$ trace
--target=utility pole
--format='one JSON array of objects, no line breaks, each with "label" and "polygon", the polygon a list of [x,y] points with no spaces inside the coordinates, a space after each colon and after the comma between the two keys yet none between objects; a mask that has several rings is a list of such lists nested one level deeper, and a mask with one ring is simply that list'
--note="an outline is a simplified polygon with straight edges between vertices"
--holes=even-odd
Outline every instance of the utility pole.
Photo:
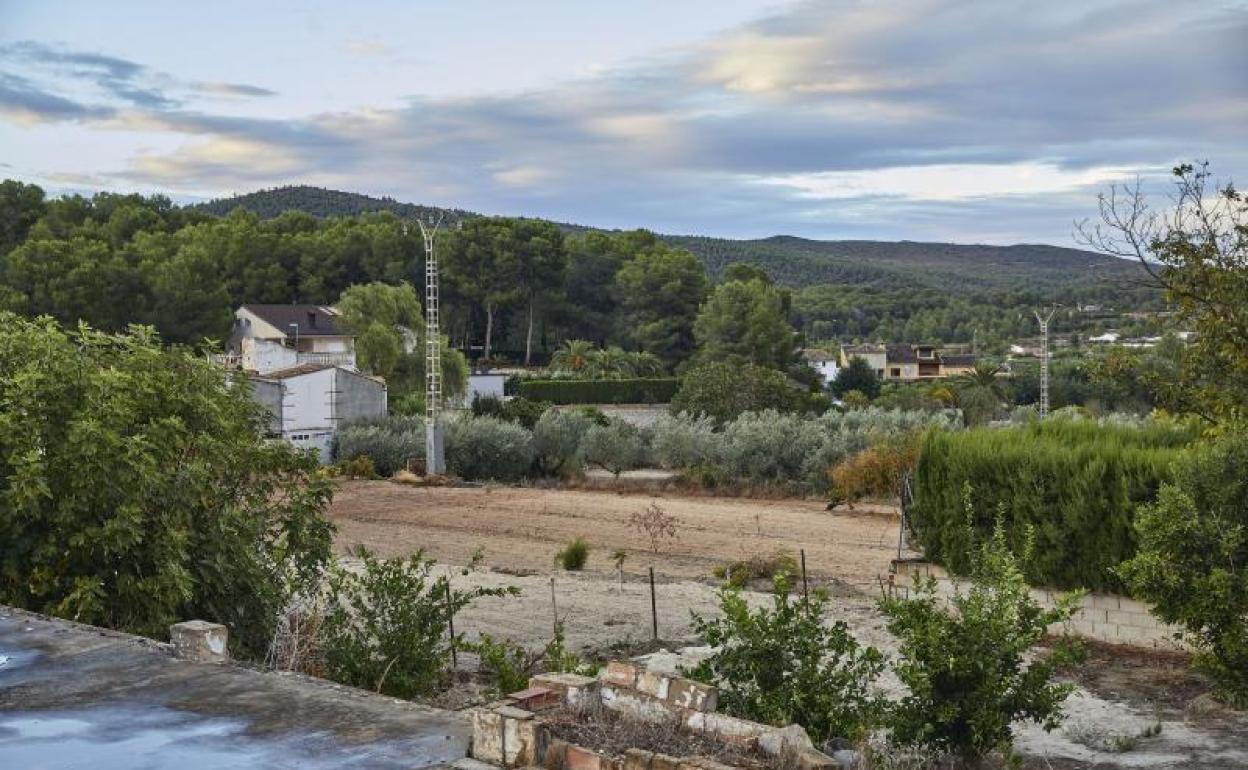
[{"label": "utility pole", "polygon": [[1048,310],[1047,316],[1042,317],[1039,311],[1033,311],[1041,329],[1042,341],[1040,362],[1041,378],[1041,386],[1039,412],[1040,419],[1044,419],[1048,415],[1050,405],[1049,396],[1049,324],[1056,311],[1056,304]]},{"label": "utility pole", "polygon": [[439,296],[439,270],[434,248],[436,236],[442,220],[442,215],[430,226],[417,219],[423,237],[426,254],[425,332],[426,430],[426,475],[440,475],[446,473],[443,434],[440,418],[442,403],[442,383],[440,343]]}]

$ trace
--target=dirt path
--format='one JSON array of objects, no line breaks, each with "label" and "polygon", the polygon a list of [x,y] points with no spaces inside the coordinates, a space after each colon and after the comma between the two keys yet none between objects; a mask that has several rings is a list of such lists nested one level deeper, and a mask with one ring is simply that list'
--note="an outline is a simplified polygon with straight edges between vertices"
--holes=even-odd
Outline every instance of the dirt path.
[{"label": "dirt path", "polygon": [[[586,570],[591,573],[615,574],[610,555],[619,548],[627,551],[626,571],[641,575],[652,565],[661,576],[703,579],[719,564],[785,549],[795,554],[805,548],[809,575],[874,593],[879,575],[887,575],[889,562],[896,554],[899,520],[893,508],[868,507],[855,512],[828,513],[821,502],[649,496],[596,491],[549,490],[505,487],[420,489],[383,481],[342,483],[330,512],[339,530],[337,542],[341,550],[360,543],[383,555],[405,554],[422,547],[441,563],[466,564],[476,549],[483,549],[485,564],[499,569],[551,572],[553,555],[573,537],[585,537],[594,548]],[[659,555],[653,554],[644,535],[628,527],[629,515],[646,507],[653,500],[679,519],[677,539],[664,545]]]}]

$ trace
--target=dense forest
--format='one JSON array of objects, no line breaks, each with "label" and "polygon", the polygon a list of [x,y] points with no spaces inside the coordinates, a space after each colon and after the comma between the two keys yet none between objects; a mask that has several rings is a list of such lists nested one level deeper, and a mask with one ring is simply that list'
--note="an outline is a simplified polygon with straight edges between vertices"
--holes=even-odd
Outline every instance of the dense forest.
[{"label": "dense forest", "polygon": [[[694,320],[712,285],[731,266],[753,265],[782,288],[788,320],[809,339],[977,342],[989,350],[1035,332],[1030,308],[1055,301],[1065,305],[1057,327],[1065,334],[1104,330],[1106,318],[1076,309],[1091,302],[1122,310],[1159,310],[1159,293],[1143,286],[1138,265],[1081,251],[1043,246],[1000,247],[878,242],[821,242],[785,237],[748,241],[656,235],[644,231],[608,232],[529,219],[492,218],[446,209],[446,221],[457,225],[444,233],[439,246],[444,264],[444,314],[451,343],[472,354],[539,361],[567,338],[654,352],[670,366],[691,353]],[[235,306],[250,302],[335,302],[352,284],[420,282],[424,250],[418,233],[404,223],[443,210],[310,187],[286,187],[183,208],[160,196],[102,194],[49,199],[38,187],[10,180],[0,183],[0,307],[30,315],[49,314],[68,324],[82,319],[102,329],[119,329],[136,322],[155,325],[170,341],[220,340],[228,331]]]}]

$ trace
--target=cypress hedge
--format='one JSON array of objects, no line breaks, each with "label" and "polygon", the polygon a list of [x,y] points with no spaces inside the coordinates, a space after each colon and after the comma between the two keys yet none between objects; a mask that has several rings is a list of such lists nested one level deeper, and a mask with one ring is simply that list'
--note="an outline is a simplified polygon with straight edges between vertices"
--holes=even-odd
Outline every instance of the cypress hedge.
[{"label": "cypress hedge", "polygon": [[629,379],[594,380],[559,379],[555,380],[521,380],[516,387],[516,394],[527,399],[550,402],[558,405],[577,404],[634,404],[669,403],[678,388],[678,380],[674,378],[635,378]]},{"label": "cypress hedge", "polygon": [[1008,540],[1015,553],[1023,552],[1029,532],[1034,533],[1033,557],[1026,570],[1031,584],[1063,589],[1079,588],[1122,593],[1125,586],[1112,570],[1135,553],[1137,544],[1133,521],[1138,506],[1155,500],[1160,484],[1170,478],[1172,462],[1197,435],[1193,428],[1157,423],[1141,426],[1101,425],[1091,421],[1050,421],[1013,428],[972,430],[959,432],[931,431],[925,438],[915,477],[915,497],[910,512],[911,523],[927,557],[957,573],[966,571],[970,549],[968,531],[981,540],[990,535],[998,509],[1003,515]]}]

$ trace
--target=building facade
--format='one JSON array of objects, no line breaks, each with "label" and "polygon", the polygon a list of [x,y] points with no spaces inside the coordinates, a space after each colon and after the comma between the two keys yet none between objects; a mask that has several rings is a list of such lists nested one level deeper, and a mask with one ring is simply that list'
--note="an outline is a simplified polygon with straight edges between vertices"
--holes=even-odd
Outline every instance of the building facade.
[{"label": "building facade", "polygon": [[882,381],[915,382],[939,379],[966,373],[973,369],[978,357],[973,354],[946,352],[932,345],[894,344],[865,344],[842,346],[839,364],[844,368],[854,357],[863,358]]},{"label": "building facade", "polygon": [[235,313],[235,325],[228,344],[227,364],[261,375],[304,365],[319,364],[356,368],[354,336],[339,327],[336,320],[340,314],[332,307],[315,305],[257,305],[242,305]]}]

